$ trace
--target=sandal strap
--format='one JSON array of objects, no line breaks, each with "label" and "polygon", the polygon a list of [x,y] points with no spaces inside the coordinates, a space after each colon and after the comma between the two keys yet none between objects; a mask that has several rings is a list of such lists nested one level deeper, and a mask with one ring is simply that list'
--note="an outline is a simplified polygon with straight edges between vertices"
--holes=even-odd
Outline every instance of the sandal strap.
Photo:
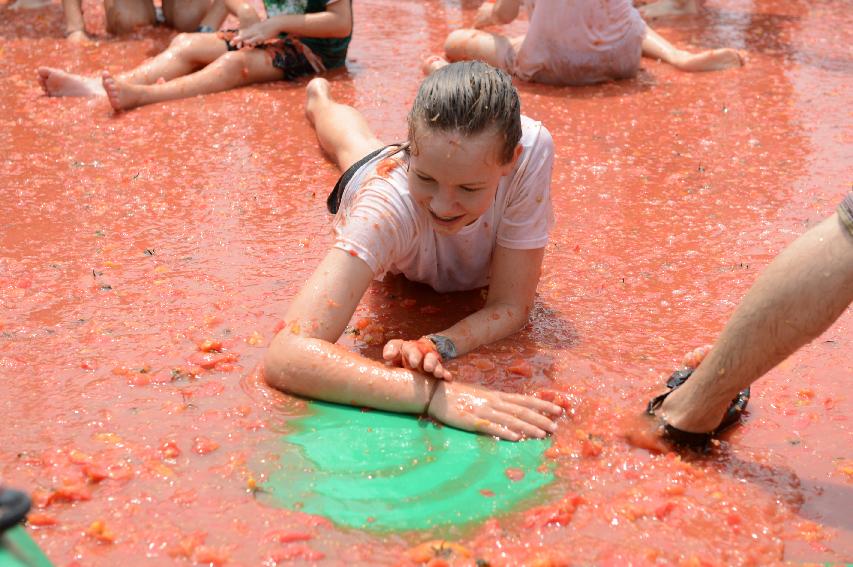
[{"label": "sandal strap", "polygon": [[[750,388],[746,387],[734,398],[727,409],[722,421],[717,428],[710,432],[704,433],[699,433],[684,431],[665,422],[662,418],[658,417],[663,425],[663,436],[675,444],[699,449],[707,447],[712,438],[739,421],[740,415],[744,412],[750,398]],[[666,384],[668,390],[652,399],[646,409],[647,415],[656,416],[656,412],[661,406],[663,402],[672,392],[685,383],[695,370],[690,368],[673,372]]]}]

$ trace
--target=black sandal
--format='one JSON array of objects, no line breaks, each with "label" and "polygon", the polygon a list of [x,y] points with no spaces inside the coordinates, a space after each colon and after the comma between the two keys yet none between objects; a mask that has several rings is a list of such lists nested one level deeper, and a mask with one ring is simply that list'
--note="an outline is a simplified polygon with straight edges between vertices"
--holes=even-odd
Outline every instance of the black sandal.
[{"label": "black sandal", "polygon": [[15,526],[24,520],[30,509],[31,503],[30,499],[25,493],[0,487],[0,535],[7,530]]},{"label": "black sandal", "polygon": [[[663,426],[663,437],[674,444],[696,448],[705,448],[710,442],[712,438],[739,421],[740,417],[746,409],[750,396],[750,388],[748,387],[743,390],[733,399],[720,424],[715,430],[707,433],[697,433],[681,430],[667,423],[659,418]],[[646,410],[648,415],[655,416],[655,412],[660,408],[666,397],[687,381],[695,369],[683,369],[675,372],[671,375],[666,384],[668,391],[652,399],[649,403]]]}]

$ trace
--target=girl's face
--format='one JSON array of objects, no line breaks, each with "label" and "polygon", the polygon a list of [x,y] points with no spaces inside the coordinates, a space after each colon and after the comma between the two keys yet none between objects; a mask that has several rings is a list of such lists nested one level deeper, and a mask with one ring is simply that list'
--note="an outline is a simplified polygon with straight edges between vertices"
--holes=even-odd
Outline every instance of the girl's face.
[{"label": "girl's face", "polygon": [[408,176],[410,192],[416,202],[427,211],[431,222],[436,231],[445,234],[453,234],[474,221],[487,211],[494,201],[500,178],[511,172],[522,149],[518,144],[512,160],[505,164],[499,164],[498,153],[503,140],[491,129],[472,135],[464,135],[454,131],[447,132],[432,130],[422,124],[416,130],[417,139],[410,158]]}]

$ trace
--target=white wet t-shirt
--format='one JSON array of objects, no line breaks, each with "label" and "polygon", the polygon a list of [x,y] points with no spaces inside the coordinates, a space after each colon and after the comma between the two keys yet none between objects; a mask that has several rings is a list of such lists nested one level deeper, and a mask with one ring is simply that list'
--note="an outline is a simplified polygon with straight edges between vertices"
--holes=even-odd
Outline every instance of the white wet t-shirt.
[{"label": "white wet t-shirt", "polygon": [[453,235],[442,234],[435,231],[429,219],[429,213],[415,202],[408,190],[406,154],[401,151],[388,158],[395,148],[388,149],[362,167],[347,184],[342,197],[340,208],[334,220],[335,246],[365,261],[379,280],[387,273],[402,274],[410,280],[425,283],[441,292],[473,289],[488,285],[492,255],[496,244],[512,249],[536,249],[546,246],[553,221],[550,187],[554,153],[552,137],[541,123],[522,116],[522,152],[512,172],[500,180],[494,203],[482,216]]}]

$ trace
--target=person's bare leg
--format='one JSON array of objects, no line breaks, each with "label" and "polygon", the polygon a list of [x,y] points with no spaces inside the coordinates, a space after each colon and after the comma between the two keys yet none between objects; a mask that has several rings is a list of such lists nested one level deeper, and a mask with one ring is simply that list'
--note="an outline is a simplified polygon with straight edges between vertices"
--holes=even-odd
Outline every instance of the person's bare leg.
[{"label": "person's bare leg", "polygon": [[315,129],[320,146],[335,162],[342,172],[364,156],[384,145],[373,133],[363,115],[353,107],[335,102],[330,95],[330,86],[327,80],[319,77],[311,80],[306,89],[306,115]]},{"label": "person's bare leg", "polygon": [[656,0],[639,7],[638,9],[644,19],[671,16],[694,14],[698,13],[698,5],[696,0]]},{"label": "person's bare leg", "polygon": [[104,0],[107,33],[119,35],[128,33],[140,27],[154,25],[156,21],[155,9],[152,0]]},{"label": "person's bare leg", "polygon": [[512,41],[505,36],[474,29],[460,29],[449,33],[445,43],[445,51],[447,58],[451,61],[469,60],[474,59],[481,60],[493,66],[508,71],[507,65],[514,57],[513,45],[517,40]]},{"label": "person's bare leg", "polygon": [[22,10],[39,9],[49,5],[52,3],[52,0],[17,0],[7,7],[10,10]]},{"label": "person's bare leg", "polygon": [[[214,7],[210,0],[162,0],[162,6],[166,25],[182,32],[195,32],[206,17],[209,11]],[[218,29],[224,19],[227,15],[227,10],[223,0],[217,0],[220,6],[221,18],[211,26],[214,30]]]},{"label": "person's bare leg", "polygon": [[251,84],[282,79],[282,71],[274,67],[268,54],[262,49],[246,49],[238,51],[227,52],[199,71],[167,82],[148,85],[136,84],[112,77],[107,71],[102,74],[103,87],[111,104],[116,111],[126,110],[144,105],[224,91]]},{"label": "person's bare leg", "polygon": [[41,87],[47,96],[64,96],[79,97],[102,96],[106,94],[97,78],[69,73],[59,69],[48,67],[38,67],[37,72],[37,77]]},{"label": "person's bare leg", "polygon": [[152,85],[162,80],[169,81],[190,74],[215,61],[228,52],[226,42],[215,34],[205,33],[183,33],[176,35],[168,48],[156,56],[144,62],[133,70],[120,74],[117,78],[120,82],[141,85]]},{"label": "person's bare leg", "polygon": [[642,43],[642,56],[661,60],[670,64],[683,71],[696,72],[713,71],[742,66],[744,61],[737,50],[727,48],[710,50],[694,54],[675,47],[647,25],[646,34]]},{"label": "person's bare leg", "polygon": [[[214,34],[180,34],[172,40],[169,48],[132,70],[118,76],[120,82],[148,85],[161,80],[167,81],[190,73],[214,61],[228,51],[225,42]],[[62,70],[48,67],[39,67],[38,78],[44,92],[49,96],[106,96],[101,77],[90,77],[69,73]]]},{"label": "person's bare leg", "polygon": [[657,414],[673,427],[692,432],[710,432],[719,425],[731,401],[738,392],[759,378],[798,349],[824,332],[845,310],[853,301],[853,237],[841,223],[837,212],[800,237],[778,255],[763,272],[738,306],[710,352],[686,382],[666,398]]},{"label": "person's bare leg", "polygon": [[219,30],[229,13],[224,0],[214,0],[210,3],[206,13],[199,24],[200,25],[215,30]]}]

